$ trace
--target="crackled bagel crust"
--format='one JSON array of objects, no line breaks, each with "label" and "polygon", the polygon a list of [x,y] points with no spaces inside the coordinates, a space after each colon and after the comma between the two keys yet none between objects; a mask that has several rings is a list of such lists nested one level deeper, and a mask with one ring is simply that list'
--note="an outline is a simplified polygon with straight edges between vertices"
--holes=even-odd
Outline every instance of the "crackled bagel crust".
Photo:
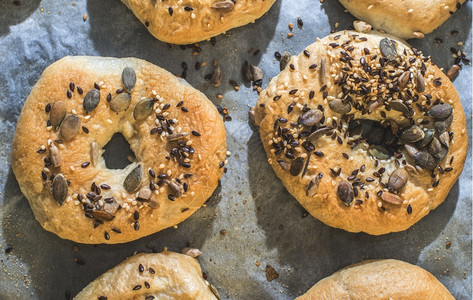
[{"label": "crackled bagel crust", "polygon": [[[138,254],[129,258],[100,276],[84,288],[74,299],[79,300],[99,299],[105,296],[107,300],[124,299],[198,299],[207,300],[218,299],[213,293],[208,282],[203,278],[200,266],[196,259],[189,256],[172,252],[165,251],[161,253],[149,254]],[[140,273],[140,266],[144,269]]]},{"label": "crackled bagel crust", "polygon": [[[234,4],[229,0],[225,1],[215,0],[192,0],[184,1],[170,0],[166,1],[138,0],[121,0],[148,29],[150,33],[160,40],[166,42],[176,44],[189,44],[205,40],[217,35],[223,33],[232,28],[245,25],[259,18],[270,9],[275,0],[248,0],[238,1]],[[221,2],[228,2],[233,8],[228,10],[213,8]]]},{"label": "crackled bagel crust", "polygon": [[[273,78],[266,89],[262,91],[255,107],[255,123],[259,126],[260,136],[270,164],[287,189],[309,213],[327,225],[353,232],[364,232],[374,235],[378,235],[407,229],[442,203],[463,169],[468,142],[464,112],[457,91],[447,77],[427,59],[423,62],[417,57],[411,70],[414,76],[417,67],[426,66],[425,81],[425,92],[415,92],[415,75],[408,85],[420,99],[416,102],[427,111],[432,106],[426,105],[427,95],[432,96],[431,105],[438,99],[453,106],[453,121],[447,131],[454,133],[447,155],[434,170],[434,179],[428,170],[416,167],[412,157],[400,146],[398,155],[403,154],[398,160],[391,156],[388,160],[377,159],[368,153],[366,143],[349,145],[346,136],[348,114],[354,119],[393,120],[401,127],[408,128],[409,122],[400,111],[388,110],[381,104],[370,114],[353,109],[345,116],[332,110],[327,103],[343,94],[340,85],[335,84],[335,80],[342,78],[341,50],[351,58],[349,62],[359,74],[368,74],[361,69],[361,56],[366,60],[377,55],[376,61],[382,56],[379,49],[380,41],[388,35],[378,33],[364,34],[352,31],[336,32],[310,45],[299,56],[293,56],[284,70],[277,76]],[[296,130],[295,136],[305,129],[298,122],[306,104],[307,110],[323,109],[324,116],[323,125],[329,127],[335,125],[335,129],[317,139],[313,144],[317,153],[313,151],[306,169],[294,177],[287,169],[292,160],[287,158],[284,152],[277,154],[274,144],[284,142],[277,136],[279,128],[287,128]],[[398,168],[407,170],[408,182],[396,195],[400,203],[390,203],[383,200],[380,194],[389,192],[386,186],[380,186],[379,179],[386,185],[392,172]],[[353,190],[352,203],[343,203],[338,194],[338,187],[342,180],[353,183],[358,181],[357,194]],[[420,112],[418,106],[411,102],[411,107],[415,112],[414,116],[415,124],[429,128],[434,120]],[[301,147],[304,137],[292,149],[295,157],[303,157],[304,167],[307,161],[307,150]],[[398,56],[406,50],[409,59],[414,59],[413,52],[409,46],[402,41],[396,40]],[[318,190],[312,195],[308,195],[311,180],[318,180]],[[321,60],[325,60],[325,77],[321,78]],[[395,73],[391,83],[395,86],[400,73]],[[430,125],[421,125],[423,119],[430,120]],[[378,81],[372,78],[375,91]],[[386,94],[380,93],[380,97],[387,99]]]},{"label": "crackled bagel crust", "polygon": [[424,299],[454,299],[447,289],[429,272],[417,266],[397,260],[389,259],[384,260],[370,260],[349,266],[338,271],[332,275],[321,280],[316,284],[305,294],[297,298],[297,300],[328,299],[350,299],[354,300],[359,299],[403,299],[407,300]]},{"label": "crackled bagel crust", "polygon": [[[63,238],[86,244],[128,242],[180,223],[194,213],[211,196],[223,172],[223,165],[226,155],[226,134],[222,119],[214,106],[203,94],[164,70],[143,60],[133,58],[65,57],[46,68],[25,103],[19,118],[12,146],[12,167],[22,192],[28,200],[36,218],[44,228]],[[115,133],[123,133],[137,159],[124,169],[108,169],[102,156],[103,148]],[[46,125],[51,116],[44,108],[59,101],[65,102],[67,115],[75,115],[81,120],[81,129],[71,141],[61,141],[60,131]],[[174,133],[189,133],[181,140],[186,142],[187,151],[191,146],[195,152],[182,160],[178,160],[169,153],[177,146],[176,142],[167,141],[167,133],[154,132],[160,127],[158,117],[174,121]],[[125,67],[131,67],[136,73],[136,84],[131,93],[131,102],[127,110],[116,113],[109,108],[119,91],[123,96],[122,72]],[[53,198],[51,177],[61,174],[70,182],[65,200],[61,205]],[[133,118],[134,107],[142,98],[154,99],[155,103],[149,116],[140,122]],[[83,100],[87,92],[94,88],[94,83],[100,87],[100,100],[97,107],[88,114],[84,111]],[[124,187],[125,178],[139,165],[143,170],[137,191],[128,192]],[[51,145],[57,147],[62,163],[56,167],[45,161],[51,158]],[[113,197],[111,215],[101,212],[107,200]],[[98,152],[96,165],[92,164],[91,146],[95,141]],[[178,188],[179,196],[169,188],[168,182]],[[150,176],[149,168],[153,170],[155,177]],[[139,192],[143,192],[140,199],[136,199]],[[189,134],[194,131],[201,135]],[[74,83],[72,93],[70,83]]]},{"label": "crackled bagel crust", "polygon": [[342,5],[352,14],[356,17],[369,23],[377,30],[382,30],[404,39],[416,38],[420,37],[415,32],[426,34],[430,33],[448,19],[454,12],[458,10],[457,5],[463,4],[466,0],[445,0],[441,1],[421,0],[407,0],[403,1],[393,0],[339,0]]}]

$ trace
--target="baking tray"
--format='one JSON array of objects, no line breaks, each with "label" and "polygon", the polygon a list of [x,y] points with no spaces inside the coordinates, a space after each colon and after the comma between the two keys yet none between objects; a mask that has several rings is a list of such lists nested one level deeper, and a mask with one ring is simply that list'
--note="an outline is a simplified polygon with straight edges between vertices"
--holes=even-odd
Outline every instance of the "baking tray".
[{"label": "baking tray", "polygon": [[[291,299],[303,293],[319,280],[348,265],[366,259],[395,258],[419,265],[432,273],[459,299],[471,299],[472,235],[472,193],[471,142],[463,173],[444,203],[409,230],[382,236],[355,234],[328,227],[305,213],[302,207],[283,187],[269,166],[257,132],[249,124],[248,111],[256,102],[258,95],[242,78],[241,66],[245,60],[260,67],[264,72],[263,89],[279,71],[279,63],[274,58],[274,51],[298,53],[318,37],[323,37],[335,29],[348,29],[354,19],[337,1],[292,0],[278,0],[267,14],[255,22],[217,37],[215,45],[205,41],[194,47],[171,46],[154,39],[128,9],[118,0],[67,1],[63,0],[2,0],[0,4],[0,220],[0,299],[65,299],[76,294],[91,281],[135,252],[161,251],[164,247],[177,252],[187,245],[201,249],[205,253],[198,259],[209,281],[215,285],[224,299]],[[233,121],[226,122],[229,156],[226,174],[208,204],[180,225],[130,243],[119,245],[80,245],[61,239],[42,229],[36,221],[11,171],[10,150],[16,122],[23,103],[45,67],[65,55],[92,55],[143,58],[176,74],[183,74],[182,61],[188,64],[186,78],[191,85],[201,90],[216,104],[228,108]],[[471,58],[471,0],[437,30],[412,44],[431,56],[440,67],[447,68],[454,62],[449,48],[461,49]],[[471,137],[472,69],[465,64],[454,84],[460,93],[466,114],[470,141]],[[203,77],[212,72],[214,59],[221,66],[223,74],[222,86],[215,88]],[[271,281],[266,278],[266,265],[275,268],[280,277]],[[293,38],[288,38],[288,22],[294,25]],[[197,71],[194,67],[197,61],[208,63]],[[229,80],[235,80],[239,85],[239,91],[235,91]],[[302,29],[296,25],[298,16],[303,20]]]}]

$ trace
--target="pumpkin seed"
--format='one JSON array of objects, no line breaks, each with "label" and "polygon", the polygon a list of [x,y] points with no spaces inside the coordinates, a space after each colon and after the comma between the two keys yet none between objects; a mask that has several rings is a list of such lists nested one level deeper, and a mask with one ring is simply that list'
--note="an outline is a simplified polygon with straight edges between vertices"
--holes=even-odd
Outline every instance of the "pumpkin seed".
[{"label": "pumpkin seed", "polygon": [[126,93],[121,93],[112,98],[110,102],[110,109],[115,112],[117,112],[117,113],[122,111],[127,110],[131,102],[131,98],[130,94]]},{"label": "pumpkin seed", "polygon": [[398,78],[398,87],[402,89],[406,87],[410,79],[410,72],[408,71],[404,71]]},{"label": "pumpkin seed", "polygon": [[143,187],[139,192],[137,196],[138,199],[142,201],[149,201],[152,193],[150,189],[146,187]]},{"label": "pumpkin seed", "polygon": [[409,155],[413,157],[418,151],[416,148],[408,144],[404,144],[404,148],[405,148]]},{"label": "pumpkin seed", "polygon": [[92,210],[92,215],[97,219],[104,221],[110,221],[114,219],[114,215],[106,211],[102,210],[94,210],[93,212]]},{"label": "pumpkin seed", "polygon": [[54,143],[50,143],[49,148],[50,156],[50,160],[53,166],[56,167],[60,166],[62,163],[58,148],[56,147]]},{"label": "pumpkin seed", "polygon": [[73,139],[78,133],[80,128],[81,123],[80,118],[71,114],[66,116],[61,124],[59,131],[61,138],[65,141],[69,141]]},{"label": "pumpkin seed", "polygon": [[408,180],[408,174],[406,170],[402,168],[397,168],[390,176],[388,182],[388,189],[392,192],[396,192],[401,190],[406,184]]},{"label": "pumpkin seed", "polygon": [[394,194],[387,192],[383,192],[381,196],[381,199],[386,202],[390,204],[397,205],[401,205],[403,201],[402,200],[400,197]]},{"label": "pumpkin seed", "polygon": [[430,129],[426,131],[425,130],[424,137],[420,142],[419,140],[416,144],[419,148],[423,148],[427,146],[432,140],[435,134],[435,130],[431,129]]},{"label": "pumpkin seed", "polygon": [[220,1],[215,3],[210,7],[220,12],[224,13],[233,10],[234,6],[234,3],[231,1]]},{"label": "pumpkin seed", "polygon": [[337,98],[328,103],[331,110],[337,113],[342,114],[346,114],[350,112],[351,111],[351,107],[350,103],[344,101],[340,99]]},{"label": "pumpkin seed", "polygon": [[394,60],[397,54],[396,44],[391,40],[387,38],[383,38],[380,42],[380,48],[382,55],[388,59],[389,60]]},{"label": "pumpkin seed", "polygon": [[68,190],[68,186],[67,182],[65,178],[62,174],[57,174],[54,178],[52,184],[52,194],[54,198],[61,206],[63,202],[64,202],[67,196]]},{"label": "pumpkin seed", "polygon": [[377,145],[370,145],[368,149],[368,153],[372,156],[380,160],[387,160],[391,158],[391,153],[390,155],[389,151],[382,147]]},{"label": "pumpkin seed", "polygon": [[309,183],[306,190],[306,196],[311,197],[315,196],[317,193],[319,185],[319,180],[318,176],[317,176],[313,178]]},{"label": "pumpkin seed", "polygon": [[64,102],[60,101],[56,101],[52,106],[49,113],[50,113],[50,121],[51,125],[55,128],[59,127],[59,126],[63,120],[66,114],[66,106]]},{"label": "pumpkin seed", "polygon": [[140,187],[143,175],[141,165],[139,165],[133,169],[127,176],[124,181],[123,184],[124,187],[127,192],[131,193],[135,191]]},{"label": "pumpkin seed", "polygon": [[437,164],[437,163],[432,155],[425,151],[419,151],[413,156],[414,160],[415,163],[419,166],[424,169],[430,170],[430,171],[434,170]]},{"label": "pumpkin seed", "polygon": [[323,117],[323,112],[318,109],[314,109],[306,112],[300,117],[299,122],[301,124],[304,126],[306,126],[310,127],[320,122],[320,121]]},{"label": "pumpkin seed", "polygon": [[333,130],[333,128],[329,127],[323,127],[325,128],[320,128],[315,131],[308,136],[307,140],[311,142],[314,142],[319,138],[327,134]]},{"label": "pumpkin seed", "polygon": [[97,143],[96,142],[92,142],[90,152],[92,165],[95,166],[97,165],[99,157],[99,148]]},{"label": "pumpkin seed", "polygon": [[100,100],[100,94],[99,90],[95,89],[93,89],[89,91],[84,98],[83,103],[83,107],[86,113],[87,114],[92,111],[96,108]]},{"label": "pumpkin seed", "polygon": [[409,116],[410,114],[409,108],[400,100],[393,100],[389,102],[390,107],[394,110],[403,113],[404,116]]},{"label": "pumpkin seed", "polygon": [[220,66],[217,66],[214,70],[211,76],[211,80],[210,81],[213,86],[216,87],[220,86],[222,77],[222,74]]},{"label": "pumpkin seed", "polygon": [[337,189],[337,194],[339,198],[345,205],[350,206],[354,198],[354,193],[353,189],[351,185],[348,181],[344,180],[343,180],[339,182]]},{"label": "pumpkin seed", "polygon": [[434,137],[429,147],[429,153],[439,162],[443,160],[448,153],[448,149],[444,146],[442,145],[438,139]]},{"label": "pumpkin seed", "polygon": [[135,71],[131,68],[130,67],[126,67],[122,72],[122,81],[123,85],[128,92],[128,93],[132,93],[131,92],[134,87],[136,83],[136,75]]},{"label": "pumpkin seed", "polygon": [[278,160],[278,162],[281,167],[284,171],[289,171],[290,169],[290,163],[289,163],[284,160]]},{"label": "pumpkin seed", "polygon": [[136,104],[133,112],[133,116],[135,120],[140,121],[146,119],[153,111],[155,101],[156,100],[147,98],[140,101]]},{"label": "pumpkin seed", "polygon": [[434,126],[437,131],[439,134],[445,132],[450,126],[453,120],[453,114],[450,115],[450,116],[444,119],[436,119],[434,123]]},{"label": "pumpkin seed", "polygon": [[189,133],[185,132],[181,132],[183,133],[178,133],[172,134],[167,136],[167,139],[169,142],[174,141],[180,140],[189,135]]},{"label": "pumpkin seed", "polygon": [[172,181],[167,180],[166,182],[173,195],[177,198],[179,198],[181,195],[181,189],[178,184]]},{"label": "pumpkin seed", "polygon": [[417,71],[417,74],[415,82],[416,82],[416,91],[419,93],[421,93],[425,91],[425,81],[420,71]]},{"label": "pumpkin seed", "polygon": [[443,104],[438,104],[434,106],[428,111],[427,115],[437,119],[443,119],[448,117],[452,114],[453,110],[452,106],[451,105],[446,103],[441,103]]},{"label": "pumpkin seed", "polygon": [[298,157],[291,162],[290,171],[291,175],[294,176],[298,176],[302,170],[304,165],[304,158],[300,157]]},{"label": "pumpkin seed", "polygon": [[291,55],[288,51],[284,52],[280,60],[280,71],[284,70],[285,68],[289,62],[291,58]]},{"label": "pumpkin seed", "polygon": [[439,141],[448,148],[449,147],[450,137],[449,133],[447,132],[443,132],[443,133],[439,135]]},{"label": "pumpkin seed", "polygon": [[403,142],[408,143],[413,143],[423,139],[425,135],[424,131],[419,127],[415,125],[410,126],[410,127],[403,131],[400,138]]}]

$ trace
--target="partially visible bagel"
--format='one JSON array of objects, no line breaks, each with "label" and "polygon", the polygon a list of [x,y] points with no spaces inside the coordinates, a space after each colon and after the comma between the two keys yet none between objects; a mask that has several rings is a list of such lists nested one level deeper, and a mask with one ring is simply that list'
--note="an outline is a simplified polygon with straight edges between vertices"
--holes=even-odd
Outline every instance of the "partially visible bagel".
[{"label": "partially visible bagel", "polygon": [[[47,67],[26,101],[19,118],[12,146],[12,167],[23,193],[28,200],[36,218],[44,228],[65,239],[87,244],[128,242],[177,224],[189,217],[209,198],[215,189],[222,174],[226,153],[226,134],[222,119],[215,107],[203,94],[164,70],[146,61],[134,58],[66,57]],[[122,133],[137,158],[124,169],[108,169],[102,156],[103,148],[115,133]]]},{"label": "partially visible bagel", "polygon": [[221,299],[216,289],[203,278],[202,272],[199,264],[196,259],[189,256],[172,252],[165,251],[161,253],[147,254],[138,254],[129,258],[100,276],[84,288],[74,299],[77,300],[87,300],[98,299],[102,300],[129,299],[157,300],[162,299],[170,300],[174,299],[179,300],[193,299],[210,300]]},{"label": "partially visible bagel", "polygon": [[445,0],[441,1],[423,0],[406,0],[402,1],[396,0],[339,0],[344,7],[352,14],[356,17],[371,24],[375,29],[387,32],[404,39],[417,38],[421,38],[426,34],[430,33],[448,19],[453,13],[459,9],[461,5],[466,0]]},{"label": "partially visible bagel", "polygon": [[232,28],[245,25],[259,18],[271,8],[275,0],[247,0],[243,1],[219,0],[185,0],[187,1],[175,0],[160,1],[152,0],[121,0],[136,16],[147,28],[151,34],[161,41],[176,44],[189,44],[205,40],[225,32]]},{"label": "partially visible bagel", "polygon": [[429,272],[417,266],[397,260],[391,259],[383,260],[370,260],[349,266],[338,271],[332,275],[321,280],[310,289],[303,295],[297,298],[297,300],[339,299],[362,300],[369,299],[373,300],[398,299],[412,300],[425,299],[454,299],[445,286],[441,283]]},{"label": "partially visible bagel", "polygon": [[422,53],[392,36],[375,32],[368,34],[351,31],[333,33],[307,47],[301,54],[292,57],[284,70],[272,79],[267,88],[262,92],[254,109],[255,123],[259,126],[260,136],[270,164],[287,189],[309,213],[327,225],[349,231],[378,235],[407,229],[442,203],[463,169],[468,143],[465,115],[458,94],[450,80]]}]

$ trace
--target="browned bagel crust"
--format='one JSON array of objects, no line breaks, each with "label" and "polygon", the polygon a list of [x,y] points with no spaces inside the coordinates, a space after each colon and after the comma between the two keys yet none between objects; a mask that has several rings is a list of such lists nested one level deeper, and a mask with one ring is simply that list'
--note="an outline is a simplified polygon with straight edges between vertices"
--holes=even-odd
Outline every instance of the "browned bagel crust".
[{"label": "browned bagel crust", "polygon": [[[223,172],[222,166],[226,156],[226,134],[222,119],[214,106],[203,94],[164,70],[143,60],[132,58],[66,57],[49,66],[45,70],[26,101],[19,118],[12,146],[12,167],[23,193],[28,200],[36,218],[44,228],[63,238],[86,244],[128,242],[180,223],[191,215],[211,196]],[[102,148],[116,132],[123,133],[136,157],[135,161],[122,170],[108,169],[102,156]],[[78,134],[69,141],[62,140],[61,131],[47,126],[52,112],[46,113],[45,109],[60,101],[66,104],[66,115],[76,115],[81,122]],[[117,95],[123,95],[122,72],[125,67],[131,67],[136,73],[136,84],[131,92],[131,102],[127,110],[116,113],[110,107]],[[54,178],[61,173],[69,183],[64,201],[61,206],[51,192]],[[135,120],[133,114],[135,106],[143,98],[154,99],[154,109],[145,120]],[[97,107],[87,115],[82,102],[89,90],[94,89],[94,83],[100,87],[100,100]],[[128,192],[124,187],[125,178],[139,165],[143,168],[138,190]],[[177,141],[168,141],[169,132],[162,132],[159,117],[169,124],[175,119],[173,133],[189,133],[181,138],[186,147],[178,146]],[[54,146],[62,163],[56,167],[51,163],[52,151]],[[95,167],[91,152],[91,146],[96,142],[97,161]],[[174,158],[171,149],[178,147],[181,159]],[[155,174],[155,178],[150,175],[150,168]],[[189,155],[191,147],[195,152]],[[117,210],[117,203],[123,208]],[[103,212],[107,204],[107,214]],[[187,148],[186,157],[182,156]]]},{"label": "browned bagel crust", "polygon": [[[273,78],[266,89],[262,91],[255,107],[255,123],[260,126],[260,136],[268,157],[268,161],[289,192],[298,200],[307,211],[327,225],[353,232],[364,232],[374,235],[378,235],[407,229],[442,203],[463,169],[468,142],[464,112],[457,92],[448,78],[426,58],[421,60],[420,52],[416,57],[408,44],[389,36],[374,32],[367,34],[349,31],[332,34],[307,47],[303,53],[292,57],[286,68],[277,76]],[[366,73],[361,66],[361,57],[366,61],[377,55],[373,63],[379,64],[379,58],[384,56],[379,51],[380,41],[386,37],[396,42],[399,60],[402,53],[402,64],[407,64],[408,58],[416,61],[411,65],[412,77],[407,85],[412,97],[407,96],[407,91],[402,90],[406,101],[417,95],[420,99],[407,105],[415,112],[413,118],[420,127],[432,127],[434,119],[423,114],[438,101],[449,103],[453,108],[453,121],[447,131],[453,132],[453,139],[450,143],[448,153],[435,170],[433,179],[429,170],[414,168],[416,164],[406,150],[399,148],[399,159],[377,160],[366,153],[367,144],[351,140],[345,137],[348,118],[381,120],[390,119],[396,122],[400,130],[408,127],[409,121],[402,113],[394,110],[387,111],[383,102],[370,113],[366,112],[368,105],[360,84],[370,85],[352,78],[344,83],[339,83],[343,78],[342,65],[348,70],[371,80],[372,100],[381,95],[382,101],[389,101],[387,84]],[[289,167],[293,160],[287,157],[287,151],[292,151],[294,157],[302,157],[304,168],[308,153],[302,143],[307,139],[307,135],[299,139],[295,138],[298,144],[288,147],[280,143],[288,143],[288,137],[291,133],[297,137],[303,131],[312,131],[297,123],[304,110],[324,109],[323,126],[335,126],[335,130],[328,131],[329,136],[323,135],[314,142],[315,151],[311,151],[310,162],[305,173],[301,170],[297,176],[292,176]],[[340,96],[346,97],[341,88],[347,82],[355,82],[357,97],[351,92],[347,93],[363,106],[363,114],[351,104],[351,112],[344,115],[333,111],[327,103]],[[390,195],[387,188],[379,184],[379,178],[385,185],[395,168],[407,169],[408,181],[395,197]],[[353,202],[345,204],[339,197],[337,190],[342,180],[358,184],[350,196],[349,189],[342,196]],[[427,67],[424,75],[425,91],[416,92],[416,72],[423,64]],[[394,70],[389,82],[395,87],[403,70]],[[321,61],[325,60],[325,79],[321,78]],[[318,180],[318,189],[309,189],[311,180]],[[430,124],[422,125],[421,119],[429,120]],[[379,94],[375,93],[378,85],[383,89]],[[290,131],[281,135],[283,127]],[[359,150],[351,150],[357,143]],[[379,68],[373,65],[374,72]],[[277,154],[278,148],[284,151]],[[421,114],[419,107],[425,110]]]}]

